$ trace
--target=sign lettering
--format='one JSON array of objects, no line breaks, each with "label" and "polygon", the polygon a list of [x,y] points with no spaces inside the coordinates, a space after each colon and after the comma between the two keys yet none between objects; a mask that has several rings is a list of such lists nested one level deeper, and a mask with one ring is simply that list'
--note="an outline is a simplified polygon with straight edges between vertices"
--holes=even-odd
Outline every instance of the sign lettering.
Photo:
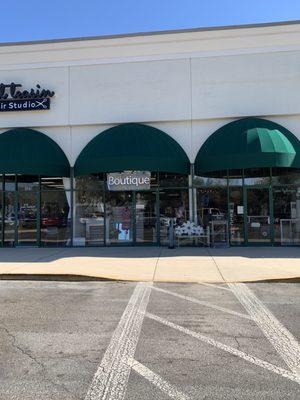
[{"label": "sign lettering", "polygon": [[41,87],[38,83],[35,88],[31,88],[30,90],[21,90],[22,85],[13,82],[9,84],[0,83],[0,112],[19,111],[46,110],[50,110],[50,98],[54,96],[55,92],[50,90],[41,88]]},{"label": "sign lettering", "polygon": [[107,184],[108,190],[113,191],[120,191],[143,190],[149,190],[151,181],[151,173],[147,171],[132,171],[134,172],[111,173],[107,174]]}]

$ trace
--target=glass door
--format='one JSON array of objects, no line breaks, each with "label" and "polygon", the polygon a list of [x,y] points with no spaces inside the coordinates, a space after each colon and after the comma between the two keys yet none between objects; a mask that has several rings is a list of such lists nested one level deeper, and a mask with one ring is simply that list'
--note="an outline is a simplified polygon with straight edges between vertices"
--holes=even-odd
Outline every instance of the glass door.
[{"label": "glass door", "polygon": [[105,220],[106,228],[106,245],[117,244],[129,244],[133,242],[133,205],[132,192],[116,192],[111,191],[107,193],[106,200],[106,222]]},{"label": "glass door", "polygon": [[275,244],[288,245],[300,245],[300,192],[298,188],[294,187],[277,187],[273,187],[274,211],[274,240]]},{"label": "glass door", "polygon": [[[4,212],[4,193],[1,189],[0,192],[0,248],[3,244],[3,233]],[[1,182],[0,180],[0,184],[1,186]]]},{"label": "glass door", "polygon": [[16,208],[16,191],[5,191],[4,194],[4,208],[3,206],[4,212],[4,246],[10,247],[15,246],[17,239],[16,231],[17,227]]},{"label": "glass door", "polygon": [[32,176],[24,176],[6,175],[4,183],[4,194],[2,198],[4,200],[2,205],[4,229],[4,246],[31,245],[37,245],[39,241],[38,217],[39,199],[38,191],[39,187],[38,177]]},{"label": "glass door", "polygon": [[136,237],[135,239],[136,243],[140,244],[147,243],[153,243],[157,242],[157,223],[156,200],[156,193],[150,192],[140,191],[135,193],[135,233]]},{"label": "glass door", "polygon": [[16,244],[24,246],[25,245],[38,245],[38,219],[39,189],[39,181],[38,176],[17,175],[17,180],[16,203],[15,205],[17,221],[16,228]]},{"label": "glass door", "polygon": [[230,237],[230,243],[233,245],[240,245],[244,244],[244,209],[243,194],[243,190],[242,186],[229,186],[229,208],[228,217]]},{"label": "glass door", "polygon": [[159,215],[160,233],[159,231],[160,239],[160,244],[165,245],[169,243],[169,237],[168,235],[170,222],[172,218],[176,224],[181,225],[185,222],[189,220],[189,206],[188,189],[164,189],[159,191]]},{"label": "glass door", "polygon": [[17,214],[18,218],[17,223],[17,237],[18,245],[37,245],[37,212],[38,196],[36,192],[32,191],[19,191],[17,194]]},{"label": "glass door", "polygon": [[271,222],[270,201],[270,197],[269,188],[263,187],[253,187],[249,188],[246,188],[246,228],[247,242],[250,244],[264,244],[271,243]]}]

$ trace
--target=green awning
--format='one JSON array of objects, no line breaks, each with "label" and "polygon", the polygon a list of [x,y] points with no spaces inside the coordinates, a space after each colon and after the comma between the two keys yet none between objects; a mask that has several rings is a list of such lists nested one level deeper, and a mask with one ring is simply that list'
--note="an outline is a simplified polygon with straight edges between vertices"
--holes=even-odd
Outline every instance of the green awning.
[{"label": "green awning", "polygon": [[290,131],[276,123],[266,120],[258,118],[245,118],[230,123],[220,128],[207,139],[198,152],[195,162],[195,171],[197,175],[230,169],[262,168],[267,167],[285,167],[300,168],[300,145],[299,141]]},{"label": "green awning", "polygon": [[158,171],[180,173],[189,173],[189,160],[186,154],[179,144],[167,134],[160,130],[146,125],[131,123],[128,124],[118,125],[103,132],[90,141],[80,154],[75,164],[75,175],[86,175],[91,173],[110,172],[115,172],[127,170],[137,170]]},{"label": "green awning", "polygon": [[0,173],[15,174],[40,175],[53,176],[70,176],[70,166],[67,157],[59,146],[50,138],[41,132],[25,128],[16,128],[0,134]]}]

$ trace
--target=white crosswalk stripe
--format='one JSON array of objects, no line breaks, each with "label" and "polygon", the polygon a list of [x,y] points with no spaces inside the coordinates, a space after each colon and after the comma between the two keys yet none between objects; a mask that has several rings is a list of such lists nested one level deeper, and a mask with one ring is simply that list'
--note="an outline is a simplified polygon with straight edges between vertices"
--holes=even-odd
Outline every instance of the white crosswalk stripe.
[{"label": "white crosswalk stripe", "polygon": [[251,319],[250,315],[240,313],[230,309],[223,307],[204,301],[191,297],[183,295],[158,287],[153,287],[154,290],[174,296],[190,302],[191,302],[210,308],[223,312],[243,318],[247,319]]},{"label": "white crosswalk stripe", "polygon": [[110,343],[104,355],[101,363],[95,375],[90,388],[84,400],[124,400],[131,368],[127,360],[134,357],[135,350],[137,345],[146,309],[149,299],[151,288],[151,283],[138,283],[131,297],[116,329],[113,335]]},{"label": "white crosswalk stripe", "polygon": [[132,365],[132,369],[136,372],[141,376],[146,379],[159,389],[161,391],[167,394],[171,399],[178,400],[189,400],[189,397],[184,394],[173,387],[170,383],[163,379],[158,375],[156,374],[144,365],[135,360],[133,360]]},{"label": "white crosswalk stripe", "polygon": [[239,350],[232,347],[226,345],[208,337],[203,335],[171,322],[165,319],[152,314],[147,312],[146,316],[151,319],[165,325],[169,327],[177,330],[203,342],[225,351],[233,355],[241,358],[251,363],[275,373],[280,375],[291,380],[300,384],[300,380],[298,375],[282,368],[269,363],[260,359],[256,357],[245,353]]},{"label": "white crosswalk stripe", "polygon": [[296,374],[297,374],[300,381],[300,348],[299,344],[292,334],[285,328],[267,308],[255,295],[249,288],[248,286],[242,283],[228,283],[228,285],[234,294],[249,314],[256,323],[273,346],[286,363],[289,368]]}]

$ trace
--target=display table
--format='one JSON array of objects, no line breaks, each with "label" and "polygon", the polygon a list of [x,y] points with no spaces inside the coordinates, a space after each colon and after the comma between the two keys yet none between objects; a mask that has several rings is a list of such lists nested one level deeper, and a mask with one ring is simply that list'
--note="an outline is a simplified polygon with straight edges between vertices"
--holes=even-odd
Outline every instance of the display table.
[{"label": "display table", "polygon": [[210,234],[208,231],[206,234],[198,235],[184,235],[176,236],[177,243],[177,247],[180,247],[180,245],[189,243],[196,245],[197,245],[201,244],[205,246],[210,246]]}]

